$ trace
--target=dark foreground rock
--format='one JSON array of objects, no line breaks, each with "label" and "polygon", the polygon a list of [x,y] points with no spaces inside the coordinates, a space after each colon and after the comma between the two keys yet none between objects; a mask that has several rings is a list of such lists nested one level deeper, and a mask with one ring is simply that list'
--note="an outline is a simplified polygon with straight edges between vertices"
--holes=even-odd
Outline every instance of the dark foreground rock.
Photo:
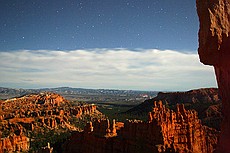
[{"label": "dark foreground rock", "polygon": [[176,152],[183,153],[187,152],[194,153],[211,153],[215,149],[219,132],[214,129],[203,126],[198,118],[196,110],[185,110],[184,105],[177,105],[177,109],[175,112],[167,108],[160,102],[155,102],[153,110],[149,114],[147,123],[139,120],[128,120],[124,123],[106,120],[97,120],[94,122],[89,122],[86,126],[83,132],[75,132],[71,137],[64,145],[64,152],[67,153],[157,153]]},{"label": "dark foreground rock", "polygon": [[154,101],[162,101],[167,107],[176,111],[177,103],[182,104],[184,104],[185,108],[188,109],[193,109],[197,111],[198,113],[198,118],[201,119],[202,123],[203,124],[207,126],[212,127],[218,130],[220,130],[220,123],[222,119],[222,115],[221,111],[222,107],[221,101],[218,95],[219,95],[218,90],[217,88],[201,88],[203,89],[189,90],[191,91],[181,92],[162,92],[158,93],[158,95],[152,99],[147,100],[142,103],[139,105],[125,112],[125,114],[128,114],[138,116],[146,116],[151,110],[153,106],[154,108]]},{"label": "dark foreground rock", "polygon": [[200,23],[199,38],[199,47],[198,52],[200,57],[200,61],[205,64],[213,65],[215,69],[216,77],[219,89],[220,96],[222,100],[223,112],[222,110],[223,116],[223,120],[221,130],[221,135],[219,140],[219,144],[217,148],[217,153],[229,153],[230,149],[230,110],[230,51],[230,36],[229,38],[230,30],[230,0],[196,0],[197,4],[197,10],[199,18]]}]

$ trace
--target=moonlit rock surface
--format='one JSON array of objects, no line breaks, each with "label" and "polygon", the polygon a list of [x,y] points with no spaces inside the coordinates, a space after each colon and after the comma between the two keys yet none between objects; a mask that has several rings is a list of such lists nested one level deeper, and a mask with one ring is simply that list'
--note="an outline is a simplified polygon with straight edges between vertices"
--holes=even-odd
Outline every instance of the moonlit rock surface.
[{"label": "moonlit rock surface", "polygon": [[212,153],[217,143],[217,135],[220,133],[215,130],[202,125],[200,120],[198,119],[197,112],[193,110],[186,110],[183,105],[177,105],[177,109],[175,112],[165,107],[161,101],[157,102],[155,100],[153,110],[148,115],[148,121],[134,120],[127,120],[125,123],[106,120],[97,120],[87,124],[82,132],[74,132],[71,136],[63,145],[63,149],[65,153],[169,153],[167,152],[176,153]]},{"label": "moonlit rock surface", "polygon": [[230,36],[229,38],[230,30],[230,0],[197,0],[197,10],[200,22],[199,39],[199,47],[198,52],[202,63],[214,66],[219,89],[219,93],[222,100],[223,110],[222,109],[224,119],[223,120],[221,130],[221,134],[216,152],[220,153],[229,153],[230,149],[230,110],[230,51]]},{"label": "moonlit rock surface", "polygon": [[197,0],[197,10],[199,18],[200,23],[199,38],[199,47],[198,52],[202,63],[210,65],[222,65],[229,64],[230,50],[229,51],[230,45],[230,40],[229,36],[230,32],[230,4],[229,6],[230,1],[228,0],[210,0],[212,1],[204,0]]}]

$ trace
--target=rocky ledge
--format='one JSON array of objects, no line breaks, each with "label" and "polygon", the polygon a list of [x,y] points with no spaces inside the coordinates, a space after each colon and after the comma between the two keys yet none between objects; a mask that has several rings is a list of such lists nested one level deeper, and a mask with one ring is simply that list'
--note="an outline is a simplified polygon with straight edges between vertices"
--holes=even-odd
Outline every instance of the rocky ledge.
[{"label": "rocky ledge", "polygon": [[200,61],[205,64],[212,65],[214,66],[219,90],[220,96],[222,100],[222,108],[223,120],[221,129],[221,133],[218,147],[217,148],[217,153],[229,153],[230,147],[229,142],[230,144],[230,111],[229,113],[230,105],[229,101],[230,97],[230,36],[229,38],[230,32],[230,4],[229,0],[196,0],[197,7],[197,11],[199,18],[200,23],[199,38],[199,45],[198,52],[200,57]]},{"label": "rocky ledge", "polygon": [[147,116],[148,112],[150,112],[152,107],[154,107],[154,101],[163,101],[161,102],[171,109],[175,111],[177,106],[177,103],[182,104],[184,104],[185,108],[188,109],[193,109],[197,111],[198,113],[198,118],[201,119],[202,123],[207,126],[214,128],[220,131],[220,123],[222,119],[222,112],[221,114],[222,105],[221,100],[218,95],[218,89],[216,88],[201,88],[203,89],[199,89],[182,92],[159,92],[157,96],[152,99],[147,100],[142,103],[139,105],[125,112],[127,114],[139,116]]},{"label": "rocky ledge", "polygon": [[215,149],[219,132],[214,129],[202,126],[201,121],[198,119],[197,112],[193,110],[185,110],[184,105],[179,103],[175,112],[167,108],[160,102],[154,102],[154,109],[149,113],[147,122],[136,120],[128,120],[124,123],[112,121],[106,120],[97,120],[93,122],[89,122],[85,127],[84,132],[75,132],[71,137],[64,145],[64,152],[69,153],[141,153],[160,152],[158,153],[175,152],[183,153],[186,152],[196,153],[200,152],[205,153],[211,153]]},{"label": "rocky ledge", "polygon": [[47,134],[51,134],[51,137],[55,135],[55,133],[59,134],[63,132],[68,132],[75,131],[81,129],[75,124],[80,124],[81,120],[87,115],[92,118],[102,115],[97,109],[95,105],[74,105],[72,104],[61,96],[57,94],[51,93],[42,93],[38,94],[32,94],[24,96],[17,98],[10,99],[0,102],[0,132],[1,130],[0,139],[0,152],[10,152],[27,151],[30,149],[31,145],[36,147],[36,141],[43,141],[38,139],[39,136]]}]

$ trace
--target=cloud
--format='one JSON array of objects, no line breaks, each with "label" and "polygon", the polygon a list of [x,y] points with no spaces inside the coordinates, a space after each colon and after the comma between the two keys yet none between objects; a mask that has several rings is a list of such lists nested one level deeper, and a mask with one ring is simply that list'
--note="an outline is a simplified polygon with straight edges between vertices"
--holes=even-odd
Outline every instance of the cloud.
[{"label": "cloud", "polygon": [[55,51],[40,50],[34,51],[26,50],[6,52],[0,52],[0,70],[1,74],[0,84],[7,86],[14,87],[31,88],[66,86],[92,88],[105,88],[128,89],[151,90],[187,90],[193,88],[216,86],[214,75],[212,67],[202,65],[199,61],[197,54],[185,53],[169,50],[155,50],[157,49],[141,50],[115,49],[96,49],[92,50]]}]

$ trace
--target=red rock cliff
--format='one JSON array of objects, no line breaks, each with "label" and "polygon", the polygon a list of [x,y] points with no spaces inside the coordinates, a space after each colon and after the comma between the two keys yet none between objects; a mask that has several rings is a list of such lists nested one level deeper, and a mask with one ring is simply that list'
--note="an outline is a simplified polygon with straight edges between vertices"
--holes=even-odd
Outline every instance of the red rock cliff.
[{"label": "red rock cliff", "polygon": [[185,110],[183,105],[178,105],[177,111],[173,112],[173,111],[166,108],[161,102],[155,103],[153,111],[149,113],[149,119],[147,122],[136,120],[133,121],[127,120],[124,124],[120,122],[116,124],[114,120],[111,124],[108,120],[97,120],[93,123],[91,122],[87,124],[83,132],[77,132],[73,134],[69,141],[64,144],[64,152],[67,153],[158,153],[174,152],[183,153],[187,152],[194,153],[209,153],[213,152],[216,143],[216,139],[218,132],[214,130],[208,129],[212,132],[208,132],[205,127],[201,125],[200,121],[197,116],[197,112],[193,111],[189,111]]},{"label": "red rock cliff", "polygon": [[[97,110],[95,105],[72,105],[69,101],[65,100],[62,96],[54,93],[42,93],[38,94],[33,94],[22,96],[24,97],[9,99],[4,101],[0,101],[0,132],[2,135],[0,133],[0,153],[4,152],[8,152],[27,151],[32,148],[37,147],[35,141],[41,141],[39,137],[35,137],[38,136],[45,131],[42,129],[46,129],[48,131],[53,131],[56,133],[60,133],[67,130],[79,130],[79,127],[75,124],[82,122],[88,118],[98,118],[103,115]],[[45,148],[46,151],[50,149]],[[30,133],[33,133],[32,137]],[[32,139],[34,141],[28,141]]]},{"label": "red rock cliff", "polygon": [[17,136],[18,135],[13,134],[6,138],[1,138],[0,141],[0,153],[10,152],[8,153],[15,152],[19,152],[28,151],[29,149],[29,141],[27,137],[21,134]]},{"label": "red rock cliff", "polygon": [[219,140],[219,144],[217,148],[217,152],[225,153],[229,152],[230,148],[230,116],[229,112],[230,108],[230,36],[229,38],[230,30],[230,0],[196,0],[197,4],[197,10],[199,18],[200,23],[199,38],[199,47],[198,52],[202,63],[214,66],[221,99],[222,99],[223,111],[222,109],[223,115],[223,121],[221,129],[221,135]]}]

